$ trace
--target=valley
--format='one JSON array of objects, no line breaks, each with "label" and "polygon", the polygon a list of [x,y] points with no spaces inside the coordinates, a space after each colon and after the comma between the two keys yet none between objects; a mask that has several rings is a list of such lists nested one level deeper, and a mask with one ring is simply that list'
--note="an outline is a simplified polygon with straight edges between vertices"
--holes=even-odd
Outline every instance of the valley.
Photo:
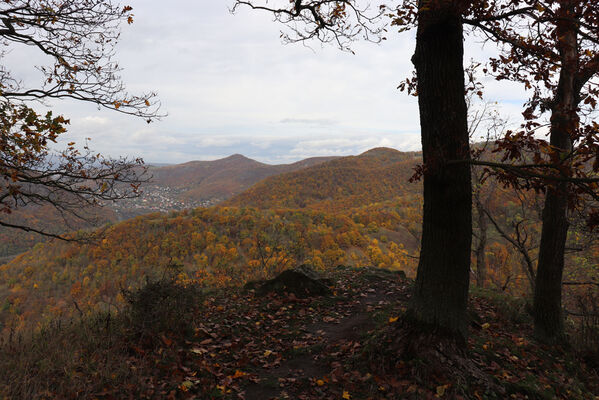
[{"label": "valley", "polygon": [[[54,327],[47,346],[56,346],[64,329],[78,339],[78,346],[88,346],[86,330],[94,332],[89,339],[106,341],[93,325],[76,325],[109,315],[104,325],[116,331],[128,332],[119,318],[131,316],[131,293],[142,293],[155,285],[171,285],[181,296],[187,290],[224,297],[216,307],[213,296],[203,300],[216,320],[217,311],[242,307],[234,299],[248,297],[245,302],[253,302],[254,294],[244,292],[244,284],[268,280],[286,269],[305,263],[319,273],[333,278],[338,289],[356,296],[379,296],[378,306],[342,297],[313,306],[328,310],[323,321],[312,319],[306,310],[300,311],[308,320],[305,330],[321,323],[332,360],[341,353],[360,361],[361,353],[347,350],[348,343],[358,347],[359,337],[352,324],[367,324],[371,335],[391,329],[376,318],[395,321],[405,307],[418,264],[422,221],[422,184],[409,181],[420,160],[420,153],[406,153],[387,148],[375,148],[359,155],[329,159],[313,159],[302,164],[276,167],[281,173],[238,155],[214,162],[202,162],[151,169],[160,185],[147,186],[144,196],[124,205],[108,207],[112,219],[98,231],[97,237],[84,243],[52,240],[37,244],[0,267],[0,338],[35,337]],[[495,221],[498,229],[485,229],[485,275],[472,290],[479,312],[491,321],[496,312],[525,320],[526,299],[532,288],[522,256],[507,239],[526,232],[527,255],[535,259],[539,223],[536,197],[531,193],[522,198],[488,180],[474,193]],[[270,372],[271,364],[264,361],[268,372],[247,372],[250,381],[230,382],[230,375],[241,377],[239,368],[232,372],[225,368],[227,364],[243,365],[225,358],[220,361],[229,374],[231,394],[244,393],[257,400],[262,393],[274,394],[278,391],[253,382],[268,380],[271,374],[292,379],[283,385],[288,390],[315,395],[309,388],[321,378],[297,374],[300,384],[294,384],[294,365],[302,365],[324,375],[327,370],[315,360],[313,337],[306,335],[307,355],[296,356],[293,349],[300,335],[289,331],[290,342],[283,345],[265,341],[259,352],[269,354],[281,347],[281,365]],[[566,279],[570,281],[592,281],[599,276],[599,246],[586,235],[582,226],[574,226],[569,246],[584,250],[567,255]],[[578,304],[588,295],[586,286],[564,286],[564,304],[570,313],[586,312]],[[157,360],[170,352],[170,345],[197,340],[180,332],[159,332]],[[489,343],[501,348],[507,345],[493,337],[492,332],[473,330],[472,346],[484,360]],[[186,377],[174,391],[217,393],[209,379]],[[341,376],[358,393],[376,393],[372,387]],[[390,393],[408,389],[381,375],[380,382]],[[133,358],[141,374],[164,380],[139,359]],[[376,285],[379,279],[385,280],[386,294],[402,299],[392,301],[368,285]],[[476,256],[483,231],[476,223],[472,257]],[[222,355],[229,339],[219,339],[209,348]],[[189,317],[193,309],[181,309],[182,317],[174,310],[164,311],[176,320]],[[15,343],[3,351],[14,351],[8,360],[17,360],[24,351]],[[99,343],[98,350],[122,357],[124,352]],[[249,344],[263,329],[251,322]],[[501,361],[504,368],[523,369],[508,357]],[[111,384],[102,389],[86,380],[85,387],[112,393]],[[493,311],[507,299],[514,304],[510,310]],[[568,318],[572,332],[578,332],[578,318]],[[357,317],[335,310],[356,307]],[[261,311],[249,308],[257,323],[263,319]],[[422,384],[418,390],[424,393],[434,393],[436,389]],[[151,391],[153,387],[140,382],[136,390]],[[203,349],[209,340],[204,338],[192,348]],[[194,197],[193,193],[207,193],[209,200]],[[474,380],[468,384],[483,388],[484,382]],[[134,345],[138,355],[145,355],[146,350]],[[338,394],[339,388],[331,382],[329,390]],[[371,319],[372,309],[384,315]],[[583,383],[577,383],[579,392],[584,393]],[[76,239],[80,233],[74,232],[66,235]],[[354,287],[352,281],[358,279],[360,287]],[[342,326],[328,326],[337,320]],[[200,322],[199,333],[207,326]],[[248,165],[258,168],[251,173]],[[511,330],[526,329],[516,325]]]},{"label": "valley", "polygon": [[[101,203],[101,207],[89,209],[82,219],[64,216],[52,207],[40,207],[30,206],[13,211],[6,222],[22,223],[27,226],[57,235],[80,229],[87,230],[97,228],[107,223],[114,223],[148,213],[178,211],[200,207],[210,207],[240,193],[262,179],[273,175],[300,170],[334,159],[336,157],[314,157],[291,164],[269,165],[252,160],[241,155],[234,155],[214,161],[193,161],[177,165],[155,166],[148,166],[149,181],[142,184],[140,196],[134,198]],[[33,232],[22,231],[0,226],[0,256],[6,260],[31,248],[37,243],[45,242],[48,238]]]},{"label": "valley", "polygon": [[[208,287],[239,286],[254,278],[266,279],[290,266],[306,263],[324,271],[340,264],[354,267],[373,266],[403,271],[410,277],[415,277],[420,248],[422,189],[420,182],[408,182],[419,160],[419,153],[405,153],[385,148],[376,148],[359,155],[328,160],[316,159],[277,169],[290,171],[275,175],[271,168],[240,156],[211,162],[203,162],[154,169],[158,181],[171,183],[172,187],[157,186],[152,204],[148,197],[137,199],[141,207],[125,206],[118,217],[133,216],[121,222],[112,222],[100,230],[97,237],[89,243],[49,241],[21,254],[0,268],[0,293],[5,299],[0,311],[0,331],[22,330],[33,324],[63,316],[73,316],[81,310],[86,314],[120,309],[125,305],[120,289],[139,287],[146,279],[154,279],[174,266],[181,281]],[[533,203],[523,203],[509,191],[502,191],[489,181],[476,196],[486,199],[487,211],[503,229],[504,238],[497,230],[491,230],[486,240],[484,284],[518,296],[525,296],[530,290],[530,276],[521,253],[505,238],[525,232],[529,239],[522,244],[529,249],[526,257],[535,258],[539,222]],[[599,246],[578,228],[568,246],[585,250],[568,254],[566,280],[587,281],[599,276]],[[243,192],[215,205],[198,201],[199,207],[191,208],[191,194],[206,187],[226,197],[223,187],[231,187],[231,179],[242,169],[249,171],[247,164],[257,166],[259,172],[248,173],[244,179],[237,178],[237,188],[250,186],[247,176],[269,175]],[[570,293],[569,308],[576,309],[576,296],[582,295],[582,287],[572,286],[565,290]],[[197,170],[204,171],[208,185],[192,178]],[[480,238],[480,228],[475,224],[475,238]],[[214,176],[226,177],[223,183]]]}]

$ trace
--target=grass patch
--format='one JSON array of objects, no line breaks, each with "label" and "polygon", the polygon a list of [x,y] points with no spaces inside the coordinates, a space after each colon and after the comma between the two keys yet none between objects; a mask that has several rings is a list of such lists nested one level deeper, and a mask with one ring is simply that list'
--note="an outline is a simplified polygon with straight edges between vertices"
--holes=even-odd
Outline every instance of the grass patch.
[{"label": "grass patch", "polygon": [[126,327],[123,319],[107,314],[100,314],[93,317],[66,322],[55,322],[28,336],[14,337],[0,343],[0,394],[11,399],[21,399],[75,397],[88,397],[100,392],[106,385],[137,381],[135,374],[127,365],[127,346],[122,340]]},{"label": "grass patch", "polygon": [[514,297],[510,295],[490,289],[480,288],[473,286],[470,290],[470,295],[476,297],[489,301],[497,310],[499,315],[504,319],[515,324],[532,324],[532,318],[530,302],[526,298],[518,297]]}]

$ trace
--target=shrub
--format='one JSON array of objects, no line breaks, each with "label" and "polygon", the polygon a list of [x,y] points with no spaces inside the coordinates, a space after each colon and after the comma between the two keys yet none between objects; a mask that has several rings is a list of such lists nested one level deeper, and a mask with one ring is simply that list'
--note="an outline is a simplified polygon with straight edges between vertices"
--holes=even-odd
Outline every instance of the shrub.
[{"label": "shrub", "polygon": [[599,369],[599,295],[597,290],[590,289],[584,293],[577,296],[576,301],[577,311],[569,314],[578,318],[578,324],[573,341],[574,346],[581,351],[586,362],[595,369]]},{"label": "shrub", "polygon": [[39,331],[28,334],[21,333],[0,340],[0,399],[71,398],[94,398],[93,394],[100,392],[106,387],[124,382],[139,385],[140,381],[136,371],[130,370],[126,362],[127,358],[126,344],[120,338],[124,327],[120,320],[106,313],[103,313],[77,320],[62,321],[55,320],[42,327]]},{"label": "shrub", "polygon": [[142,340],[151,340],[156,339],[163,335],[168,334],[177,336],[190,334],[192,330],[194,319],[202,300],[202,292],[195,285],[186,286],[177,282],[174,274],[170,276],[164,276],[158,280],[147,279],[145,285],[136,290],[122,290],[122,294],[128,304],[122,315],[128,320],[130,330],[133,335],[138,337]]}]

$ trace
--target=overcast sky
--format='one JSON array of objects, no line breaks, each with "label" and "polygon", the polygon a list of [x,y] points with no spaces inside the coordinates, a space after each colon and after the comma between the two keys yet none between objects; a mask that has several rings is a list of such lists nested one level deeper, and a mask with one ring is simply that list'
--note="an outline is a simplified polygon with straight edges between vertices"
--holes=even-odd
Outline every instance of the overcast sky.
[{"label": "overcast sky", "polygon": [[[167,117],[148,125],[142,120],[97,108],[92,105],[65,101],[53,104],[57,111],[72,119],[66,141],[79,141],[91,136],[93,149],[112,156],[126,155],[143,157],[148,162],[178,163],[193,160],[210,160],[238,153],[268,163],[286,163],[313,156],[356,154],[377,146],[385,146],[407,151],[420,149],[417,100],[396,89],[401,80],[412,73],[411,57],[414,47],[414,33],[395,34],[391,32],[384,44],[358,43],[353,47],[357,55],[344,53],[335,48],[312,43],[312,49],[301,45],[282,45],[279,36],[281,26],[272,22],[271,15],[242,9],[233,16],[228,11],[234,0],[160,0],[129,0],[135,15],[135,23],[124,27],[121,41],[117,49],[124,80],[131,92],[157,91]],[[503,113],[516,121],[525,95],[519,87],[489,80],[485,82],[487,99],[499,102]],[[29,79],[35,76],[35,71],[29,67],[32,58],[28,52],[16,49],[4,60]],[[485,55],[493,49],[482,49],[478,43],[467,43],[467,57]]]}]

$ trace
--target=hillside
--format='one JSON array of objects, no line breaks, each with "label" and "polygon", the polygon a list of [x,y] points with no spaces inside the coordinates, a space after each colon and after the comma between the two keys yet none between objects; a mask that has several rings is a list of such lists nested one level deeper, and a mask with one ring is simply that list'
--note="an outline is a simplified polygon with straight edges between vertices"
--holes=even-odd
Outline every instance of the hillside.
[{"label": "hillside", "polygon": [[[149,167],[149,174],[153,176],[152,180],[142,186],[142,194],[139,198],[107,203],[101,208],[88,211],[88,215],[95,215],[88,222],[71,218],[64,219],[58,211],[48,206],[40,207],[32,206],[16,210],[10,215],[3,217],[6,222],[16,224],[23,224],[36,229],[58,234],[76,230],[94,228],[109,222],[115,222],[152,212],[178,211],[203,206],[210,206],[241,192],[266,177],[298,170],[329,161],[337,157],[317,157],[305,159],[292,164],[272,165],[264,164],[238,154],[214,161],[194,161],[181,164],[156,167]],[[0,262],[9,260],[16,255],[30,249],[37,243],[46,241],[46,238],[35,233],[16,230],[0,226]]]},{"label": "hillside", "polygon": [[415,258],[408,257],[418,252],[418,240],[408,228],[419,218],[418,203],[414,205],[398,200],[355,210],[343,216],[307,210],[262,210],[243,208],[212,207],[168,214],[150,214],[119,223],[109,228],[100,242],[87,244],[57,241],[41,244],[0,267],[0,332],[21,331],[40,322],[77,314],[79,309],[86,313],[119,309],[125,304],[120,289],[140,286],[147,277],[156,278],[173,265],[180,269],[179,279],[184,282],[192,282],[207,287],[219,287],[242,284],[251,279],[270,277],[288,266],[305,262],[323,270],[342,264],[357,266],[373,265],[403,270],[412,276],[415,270]]},{"label": "hillside", "polygon": [[290,164],[271,165],[252,160],[240,154],[236,154],[222,159],[211,161],[193,161],[181,164],[158,167],[150,167],[149,173],[152,177],[150,181],[142,186],[143,194],[140,198],[111,205],[124,216],[128,217],[156,211],[162,212],[214,205],[244,191],[256,183],[271,176],[299,170],[320,164],[334,159],[337,157],[316,157],[303,160]]},{"label": "hillside", "polygon": [[297,171],[270,177],[224,203],[233,206],[249,206],[261,208],[307,208],[325,211],[335,211],[362,206],[391,199],[397,196],[415,195],[421,193],[421,183],[409,183],[413,169],[420,160],[420,153],[407,153],[387,148],[376,148],[356,156],[344,157]]},{"label": "hillside", "polygon": [[[421,227],[421,184],[407,182],[418,157],[417,153],[403,153],[390,149],[374,149],[358,156],[341,158],[297,171],[268,178],[230,201],[244,206],[218,206],[165,214],[153,213],[115,224],[107,229],[101,242],[88,244],[52,242],[38,246],[0,268],[0,317],[0,331],[21,330],[38,322],[76,314],[78,307],[86,313],[118,309],[125,304],[119,289],[139,286],[146,278],[160,276],[168,266],[179,265],[182,281],[199,283],[207,287],[239,285],[254,277],[269,277],[289,265],[309,263],[324,271],[339,264],[354,266],[373,266],[403,270],[410,276],[414,276],[419,251]],[[488,232],[485,254],[487,285],[515,295],[524,295],[530,291],[529,277],[521,255],[495,231]],[[508,234],[514,234],[514,225],[532,239],[525,243],[532,258],[536,257],[535,239],[539,230],[539,220],[520,206],[512,194],[498,191],[496,185],[486,184],[488,205]],[[567,254],[565,280],[585,282],[595,279],[599,247],[597,243],[583,251]],[[566,289],[566,303],[573,311],[578,309],[578,298],[584,294],[585,286],[571,286]],[[581,232],[573,232],[571,248],[586,246]],[[251,160],[235,156],[237,165],[255,164]],[[179,174],[178,183],[188,182],[189,174]],[[475,247],[478,233],[475,225]]]},{"label": "hillside", "polygon": [[[495,231],[490,231],[485,255],[488,271],[485,290],[472,287],[469,357],[450,360],[454,367],[440,370],[436,359],[425,365],[421,360],[398,361],[388,353],[408,302],[418,260],[421,219],[421,185],[407,182],[419,155],[375,148],[358,156],[341,158],[265,179],[223,206],[144,215],[109,226],[98,243],[54,242],[41,244],[0,267],[0,360],[0,368],[12,372],[0,384],[0,390],[24,399],[43,392],[49,397],[110,398],[126,393],[129,397],[214,398],[268,399],[277,396],[312,399],[441,398],[585,399],[597,394],[594,352],[576,354],[572,349],[546,348],[534,343],[525,298],[530,291],[520,257]],[[285,269],[306,263],[331,280],[332,297],[301,299],[282,292],[262,298],[242,287],[249,281],[269,279]],[[596,349],[595,293],[583,286],[564,288],[564,304],[570,312],[566,325],[578,349]],[[516,226],[535,237],[539,224],[513,195],[487,180],[482,190],[491,211],[507,229]],[[599,255],[598,244],[567,256],[566,280],[593,281]],[[254,163],[237,155],[232,159],[242,167]],[[179,174],[172,182],[188,183],[190,174]],[[8,385],[12,381],[30,381],[26,387]]]}]

